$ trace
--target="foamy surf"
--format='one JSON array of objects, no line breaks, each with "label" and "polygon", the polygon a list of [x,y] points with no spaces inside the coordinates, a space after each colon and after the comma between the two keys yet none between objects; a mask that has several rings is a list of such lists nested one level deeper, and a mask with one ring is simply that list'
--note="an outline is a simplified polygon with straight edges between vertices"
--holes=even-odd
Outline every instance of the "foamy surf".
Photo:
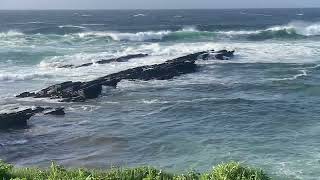
[{"label": "foamy surf", "polygon": [[[14,143],[1,146],[0,159],[22,166],[41,166],[50,159],[57,159],[56,154],[65,154],[59,163],[71,167],[83,162],[90,167],[97,166],[106,167],[125,164],[131,167],[145,159],[150,160],[149,165],[159,165],[179,171],[190,168],[187,162],[197,162],[199,171],[208,169],[217,162],[231,158],[264,167],[280,179],[313,179],[320,176],[317,159],[319,154],[317,145],[319,140],[315,138],[319,131],[318,105],[320,101],[319,85],[320,37],[318,30],[320,13],[319,9],[260,9],[258,10],[176,10],[146,11],[142,10],[110,11],[18,11],[2,12],[6,17],[10,16],[10,22],[0,21],[0,110],[13,110],[17,107],[34,106],[64,106],[67,114],[63,117],[47,116],[36,116],[30,119],[28,129],[0,133],[1,144],[15,140],[29,140],[25,143]],[[222,61],[212,60],[204,61],[196,60],[197,72],[178,76],[170,80],[132,81],[122,80],[116,88],[103,86],[100,97],[85,102],[73,103],[60,102],[56,100],[27,98],[19,99],[14,96],[26,91],[34,92],[58,83],[69,81],[89,81],[110,74],[140,66],[156,64],[195,52],[216,49],[236,50],[233,59]],[[149,57],[132,59],[126,62],[115,62],[78,68],[56,68],[62,65],[78,65],[137,53],[149,54]],[[96,147],[88,146],[93,143],[76,139],[86,136],[87,140],[97,135],[101,137],[98,145],[101,151],[96,151]],[[124,140],[113,142],[109,141],[111,134]],[[304,153],[304,149],[308,149],[308,156],[296,156]],[[176,157],[174,162],[166,157]],[[304,16],[296,15],[303,12]]]},{"label": "foamy surf", "polygon": [[17,31],[11,30],[12,31],[4,32],[0,32],[0,38],[17,37],[20,37],[25,35],[22,33]]},{"label": "foamy surf", "polygon": [[176,31],[168,30],[153,31],[129,32],[105,31],[90,31],[87,29],[91,26],[102,26],[105,24],[82,24],[82,26],[76,25],[62,25],[58,26],[57,34],[53,32],[49,31],[45,28],[34,30],[35,34],[29,33],[27,34],[13,30],[6,32],[0,32],[0,39],[6,39],[7,43],[11,43],[9,38],[19,38],[25,41],[37,40],[48,41],[42,43],[62,43],[66,42],[76,43],[80,41],[84,42],[101,40],[102,42],[106,39],[113,41],[149,42],[152,41],[166,42],[177,41],[206,41],[210,40],[215,41],[220,41],[228,39],[235,40],[253,40],[255,41],[271,39],[281,40],[302,38],[303,39],[320,36],[320,23],[314,22],[293,21],[290,24],[274,26],[265,29],[249,30],[212,30],[208,31],[204,30],[199,30],[194,26],[188,26]]},{"label": "foamy surf", "polygon": [[304,77],[308,76],[307,71],[308,70],[299,70],[300,73],[293,76],[294,77],[280,78],[275,78],[269,79],[272,81],[291,81],[299,79],[303,77]]},{"label": "foamy surf", "polygon": [[294,21],[286,25],[274,26],[265,29],[257,30],[249,30],[213,31],[201,31],[196,28],[192,26],[183,28],[183,29],[176,31],[165,30],[163,31],[151,31],[132,33],[108,32],[90,32],[78,33],[79,37],[95,36],[100,37],[109,37],[115,41],[142,41],[159,40],[170,41],[175,40],[179,40],[202,38],[213,38],[217,40],[222,39],[229,37],[247,39],[251,39],[258,36],[261,37],[256,40],[263,39],[283,38],[284,39],[297,38],[298,36],[305,37],[317,36],[320,35],[320,23],[314,23]]},{"label": "foamy surf", "polygon": [[0,75],[0,81],[12,81],[10,82],[21,81],[31,80],[42,79],[40,80],[52,78],[53,76],[49,74],[38,73],[32,74],[21,74],[7,73],[3,73],[1,74]]}]

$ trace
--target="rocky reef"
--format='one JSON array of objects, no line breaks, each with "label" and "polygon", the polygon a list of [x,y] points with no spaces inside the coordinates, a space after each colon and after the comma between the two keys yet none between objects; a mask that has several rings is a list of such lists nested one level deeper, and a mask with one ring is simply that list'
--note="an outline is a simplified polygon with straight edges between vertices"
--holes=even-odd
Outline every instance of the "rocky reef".
[{"label": "rocky reef", "polygon": [[64,102],[82,102],[88,99],[92,99],[96,98],[101,94],[102,90],[102,86],[116,87],[118,83],[122,80],[142,80],[146,81],[154,79],[159,80],[167,80],[183,74],[192,73],[197,70],[197,66],[195,63],[196,60],[228,60],[234,56],[234,51],[226,51],[228,50],[216,51],[213,50],[209,51],[204,51],[191,54],[166,61],[160,64],[150,65],[138,67],[126,70],[116,73],[105,76],[91,81],[83,82],[75,82],[69,81],[58,84],[53,85],[41,90],[37,92],[25,92],[18,95],[15,97],[22,98],[30,97],[37,98],[44,98],[59,99]]}]

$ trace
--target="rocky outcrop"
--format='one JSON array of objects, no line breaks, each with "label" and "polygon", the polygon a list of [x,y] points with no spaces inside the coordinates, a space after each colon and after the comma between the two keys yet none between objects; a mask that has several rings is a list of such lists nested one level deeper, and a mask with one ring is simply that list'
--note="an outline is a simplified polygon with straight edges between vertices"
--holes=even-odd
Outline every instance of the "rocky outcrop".
[{"label": "rocky outcrop", "polygon": [[57,109],[53,109],[48,111],[43,114],[47,115],[51,115],[60,116],[66,115],[65,114],[64,108],[55,108]]},{"label": "rocky outcrop", "polygon": [[24,92],[16,97],[23,98],[27,97],[42,98],[61,99],[61,101],[68,102],[80,102],[84,101],[88,99],[92,99],[96,98],[101,94],[102,90],[102,86],[107,86],[116,87],[118,83],[122,80],[143,80],[145,81],[153,79],[160,80],[164,80],[171,79],[176,76],[180,76],[180,75],[194,72],[198,69],[194,61],[201,59],[203,60],[214,59],[224,60],[233,57],[234,51],[227,51],[225,50],[216,52],[212,50],[213,51],[205,51],[187,55],[175,59],[169,60],[161,64],[150,65],[138,67],[105,76],[92,81],[84,82],[74,82],[70,81],[57,84],[41,90],[37,92]]},{"label": "rocky outcrop", "polygon": [[22,128],[27,126],[27,120],[31,118],[34,114],[33,114],[31,109],[27,109],[27,110],[11,113],[0,114],[0,129],[17,128]]},{"label": "rocky outcrop", "polygon": [[90,66],[94,64],[105,64],[115,62],[126,62],[130,60],[131,59],[138,58],[142,58],[148,56],[148,54],[144,54],[140,53],[138,54],[133,54],[120,57],[117,58],[105,59],[100,60],[93,63],[93,62],[83,64],[79,65],[71,65],[73,64],[59,66],[58,68],[77,68]]},{"label": "rocky outcrop", "polygon": [[233,57],[234,57],[234,52],[236,51],[219,50],[221,51],[208,51],[207,53],[203,53],[200,58],[200,59],[207,60],[228,60]]},{"label": "rocky outcrop", "polygon": [[36,114],[43,113],[46,115],[64,115],[64,108],[53,108],[38,107],[34,108],[29,108],[24,110],[13,112],[0,114],[0,129],[6,129],[19,128],[23,128],[27,127],[27,122],[30,118]]}]

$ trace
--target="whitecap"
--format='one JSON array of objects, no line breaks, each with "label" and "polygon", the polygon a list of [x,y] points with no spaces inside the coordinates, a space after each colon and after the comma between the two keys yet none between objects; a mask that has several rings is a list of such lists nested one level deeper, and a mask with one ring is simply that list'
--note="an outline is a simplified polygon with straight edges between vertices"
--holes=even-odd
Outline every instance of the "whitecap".
[{"label": "whitecap", "polygon": [[172,32],[170,31],[159,31],[157,32],[153,31],[150,31],[146,32],[129,33],[111,32],[90,32],[78,33],[78,35],[80,38],[91,37],[89,36],[105,37],[109,37],[115,41],[137,41],[156,40],[160,40],[167,35],[168,35]]},{"label": "whitecap", "polygon": [[22,74],[6,73],[4,74],[0,74],[0,81],[18,81],[31,80],[36,79],[51,78],[52,76],[48,74],[42,73],[38,73]]},{"label": "whitecap", "polygon": [[162,101],[158,99],[149,99],[151,100],[142,99],[142,103],[147,104],[166,104],[170,102],[168,101]]},{"label": "whitecap", "polygon": [[295,21],[283,26],[276,26],[266,29],[268,31],[277,31],[284,30],[291,34],[292,30],[296,33],[305,36],[315,36],[320,35],[320,23],[313,23],[301,21]]},{"label": "whitecap", "polygon": [[75,28],[84,29],[86,28],[82,26],[70,25],[59,25],[61,26],[57,26],[62,29],[63,28]]},{"label": "whitecap", "polygon": [[229,31],[217,31],[216,33],[220,34],[224,34],[229,36],[236,35],[245,35],[258,34],[267,31],[274,32],[281,31],[285,31],[289,34],[293,34],[294,33],[305,36],[316,36],[320,35],[320,23],[316,22],[317,23],[313,23],[301,21],[294,21],[290,23],[285,25],[283,25],[273,26],[265,29],[255,30],[249,30]]},{"label": "whitecap", "polygon": [[198,32],[199,31],[196,26],[187,26],[183,27],[184,28],[180,31],[177,32]]},{"label": "whitecap", "polygon": [[133,15],[133,17],[143,17],[147,15],[144,14],[137,14]]},{"label": "whitecap", "polygon": [[69,110],[67,111],[74,112],[81,112],[85,111],[89,112],[93,112],[101,108],[100,106],[90,105],[73,105],[73,106],[66,108]]},{"label": "whitecap", "polygon": [[237,35],[244,35],[257,34],[263,31],[259,30],[257,30],[249,31],[241,30],[239,31],[219,31],[215,32],[218,34],[222,34],[230,36]]},{"label": "whitecap", "polygon": [[0,38],[5,38],[12,37],[23,36],[24,34],[20,32],[13,30],[11,30],[7,32],[0,32]]}]

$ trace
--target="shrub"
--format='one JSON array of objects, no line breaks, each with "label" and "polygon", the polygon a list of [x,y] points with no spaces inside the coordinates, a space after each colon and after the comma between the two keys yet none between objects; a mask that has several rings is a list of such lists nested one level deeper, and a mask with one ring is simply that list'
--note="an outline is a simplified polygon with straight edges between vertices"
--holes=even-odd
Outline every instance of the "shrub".
[{"label": "shrub", "polygon": [[13,166],[9,164],[7,164],[4,162],[0,160],[0,178],[1,180],[4,179],[9,179],[10,177],[10,172],[13,168]]},{"label": "shrub", "polygon": [[45,170],[37,168],[15,168],[11,165],[7,164],[0,160],[0,180],[270,180],[270,178],[261,170],[251,168],[247,167],[235,162],[224,164],[219,165],[212,170],[211,172],[202,174],[192,171],[186,174],[182,175],[176,175],[168,173],[149,167],[141,167],[129,169],[114,168],[110,170],[104,171],[81,169],[67,169],[54,163],[52,163],[50,168]]},{"label": "shrub", "polygon": [[262,170],[250,168],[251,167],[242,166],[240,163],[232,162],[231,163],[221,164],[214,168],[212,172],[207,175],[207,179],[214,180],[268,180],[270,179]]}]

